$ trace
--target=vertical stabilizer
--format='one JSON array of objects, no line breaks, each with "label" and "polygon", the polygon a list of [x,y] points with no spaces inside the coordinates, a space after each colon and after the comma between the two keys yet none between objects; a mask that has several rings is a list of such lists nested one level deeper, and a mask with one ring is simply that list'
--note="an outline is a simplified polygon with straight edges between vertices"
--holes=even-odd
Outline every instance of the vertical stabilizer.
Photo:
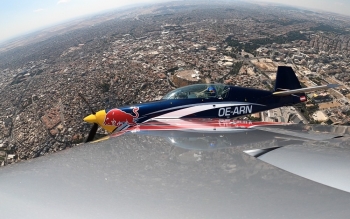
[{"label": "vertical stabilizer", "polygon": [[295,74],[295,73],[291,67],[287,66],[278,66],[274,91],[277,92],[275,91],[291,90],[298,89],[302,88],[298,79]]}]

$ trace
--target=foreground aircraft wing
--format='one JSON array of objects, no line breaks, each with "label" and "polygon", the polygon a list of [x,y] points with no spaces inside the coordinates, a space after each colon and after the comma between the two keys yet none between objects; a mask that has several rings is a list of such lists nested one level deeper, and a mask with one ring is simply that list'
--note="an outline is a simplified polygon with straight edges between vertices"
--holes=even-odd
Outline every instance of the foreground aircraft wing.
[{"label": "foreground aircraft wing", "polygon": [[338,87],[340,85],[334,84],[327,84],[329,85],[324,85],[320,86],[310,87],[298,89],[288,90],[278,91],[273,93],[274,96],[285,96],[293,94],[302,93],[311,92],[313,91],[324,90]]},{"label": "foreground aircraft wing", "polygon": [[[259,154],[258,156],[253,156],[269,164],[310,180],[348,192],[350,192],[350,188],[349,184],[350,176],[349,165],[350,167],[350,159],[349,148],[343,148],[342,145],[349,145],[350,144],[338,140],[336,146],[330,142],[314,143],[295,145],[290,145]],[[249,150],[245,153],[250,154],[252,150]]]},{"label": "foreground aircraft wing", "polygon": [[[347,218],[350,214],[349,178],[350,174],[350,140],[348,136],[349,131],[347,127],[322,126],[315,129],[311,126],[284,126],[268,126],[269,130],[259,130],[253,125],[247,128],[233,128],[229,130],[212,129],[212,131],[174,130],[138,131],[134,130],[104,141],[80,145],[57,153],[10,165],[0,168],[0,211],[3,218],[132,218],[285,218]],[[328,133],[328,137],[319,141],[292,134],[294,132],[314,135]],[[249,150],[261,150],[271,148],[263,153],[249,153]],[[279,132],[287,128],[288,132]]]}]

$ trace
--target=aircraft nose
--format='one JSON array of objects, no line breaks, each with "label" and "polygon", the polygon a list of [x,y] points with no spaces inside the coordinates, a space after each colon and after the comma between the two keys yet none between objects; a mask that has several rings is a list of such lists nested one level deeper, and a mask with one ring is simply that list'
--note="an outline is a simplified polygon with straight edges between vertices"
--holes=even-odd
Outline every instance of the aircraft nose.
[{"label": "aircraft nose", "polygon": [[95,115],[92,114],[84,118],[84,121],[90,123],[97,123],[97,119]]}]

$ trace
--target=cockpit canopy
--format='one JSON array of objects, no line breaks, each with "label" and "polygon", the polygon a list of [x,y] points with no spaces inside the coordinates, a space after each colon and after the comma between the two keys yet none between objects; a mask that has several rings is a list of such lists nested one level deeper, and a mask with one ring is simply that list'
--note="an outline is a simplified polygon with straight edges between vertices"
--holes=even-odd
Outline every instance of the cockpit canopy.
[{"label": "cockpit canopy", "polygon": [[222,84],[194,84],[196,85],[191,85],[179,88],[172,91],[165,95],[162,99],[193,99],[198,98],[207,99],[211,98],[224,99],[229,96],[228,95],[230,88],[229,86]]}]

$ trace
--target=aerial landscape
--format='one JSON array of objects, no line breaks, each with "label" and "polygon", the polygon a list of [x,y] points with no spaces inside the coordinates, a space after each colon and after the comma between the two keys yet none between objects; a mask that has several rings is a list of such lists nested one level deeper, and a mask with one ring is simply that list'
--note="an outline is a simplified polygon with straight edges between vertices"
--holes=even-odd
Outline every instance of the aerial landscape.
[{"label": "aerial landscape", "polygon": [[[343,125],[344,132],[348,131],[346,126],[350,124],[350,69],[350,16],[261,2],[230,1],[207,3],[191,2],[170,2],[113,10],[100,14],[74,20],[4,42],[0,46],[0,166],[40,156],[72,147],[84,141],[91,126],[82,119],[90,113],[89,108],[79,95],[80,92],[95,110],[158,100],[170,91],[181,86],[200,83],[217,83],[270,90],[274,87],[277,66],[291,66],[304,87],[331,84],[337,84],[341,86],[326,91],[309,93],[307,102],[293,107],[286,107],[251,115],[249,119],[261,121],[312,124]],[[103,130],[98,130],[101,135],[106,134]]]}]

